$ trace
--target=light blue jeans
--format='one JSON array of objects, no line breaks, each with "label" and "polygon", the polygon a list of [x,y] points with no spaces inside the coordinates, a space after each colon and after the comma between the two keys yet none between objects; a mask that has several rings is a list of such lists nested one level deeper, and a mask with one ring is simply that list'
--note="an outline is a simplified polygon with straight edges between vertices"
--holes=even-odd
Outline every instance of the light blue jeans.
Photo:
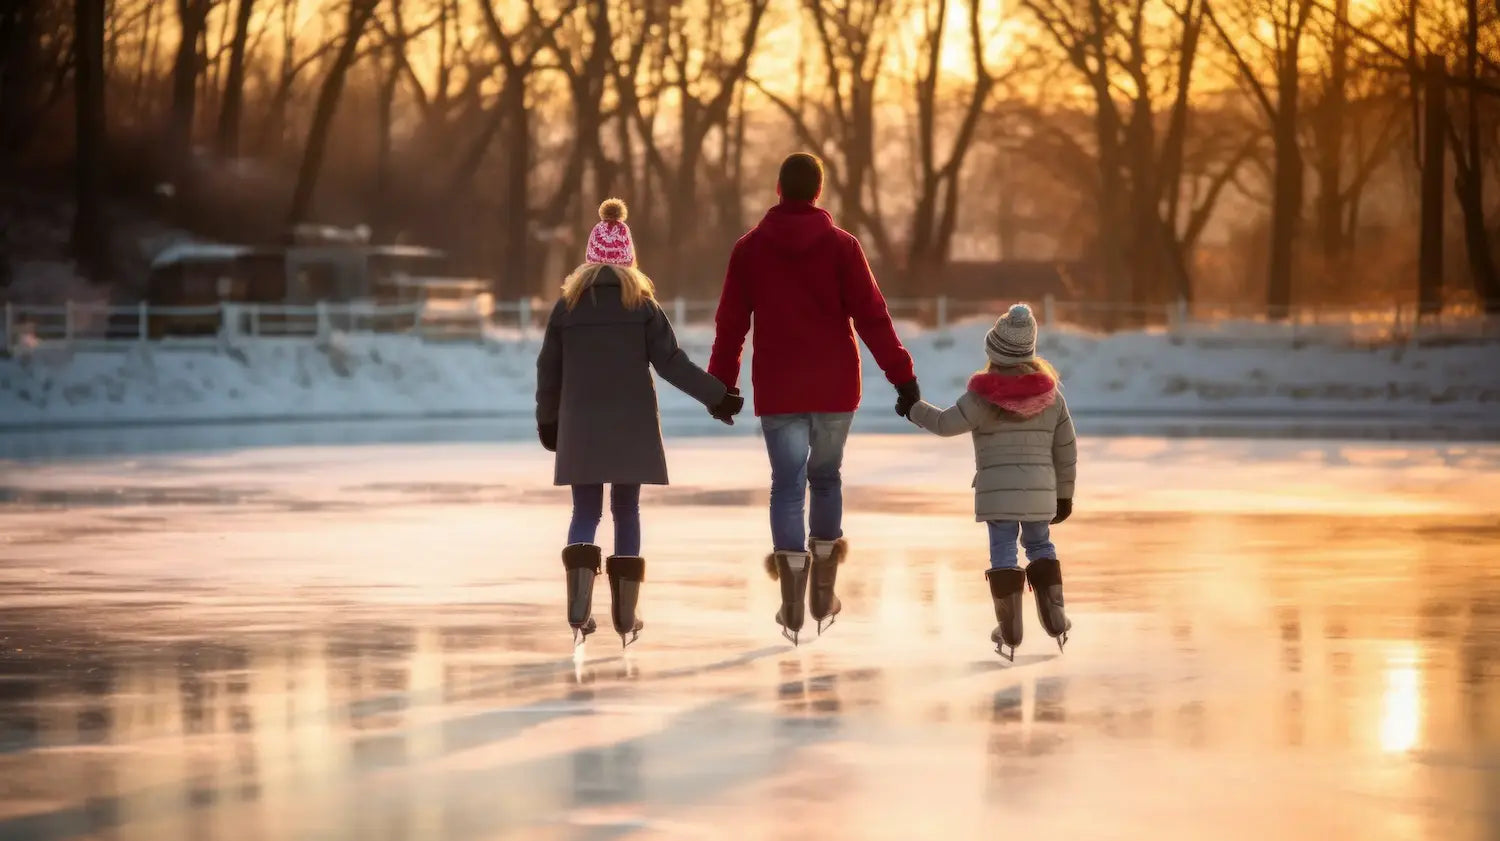
[{"label": "light blue jeans", "polygon": [[[842,509],[841,464],[853,417],[851,413],[811,413],[768,415],[760,419],[771,466],[770,519],[774,550],[779,551],[805,552],[808,538],[834,540],[842,537]],[[810,490],[811,494],[810,512],[804,525],[804,508]]]},{"label": "light blue jeans", "polygon": [[1057,558],[1055,546],[1050,540],[1049,522],[1044,521],[1024,522],[998,521],[987,521],[990,544],[990,562],[993,569],[1019,569],[1017,545],[1018,536],[1029,561]]}]

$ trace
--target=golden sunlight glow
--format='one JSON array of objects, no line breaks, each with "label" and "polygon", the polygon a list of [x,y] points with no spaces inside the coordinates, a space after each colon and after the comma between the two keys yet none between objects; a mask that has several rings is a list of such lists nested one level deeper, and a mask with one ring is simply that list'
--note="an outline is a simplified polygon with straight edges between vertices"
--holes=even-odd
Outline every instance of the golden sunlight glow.
[{"label": "golden sunlight glow", "polygon": [[1416,656],[1412,645],[1408,643],[1398,655],[1388,656],[1385,674],[1385,688],[1382,697],[1382,712],[1379,735],[1381,751],[1391,753],[1399,753],[1411,750],[1418,742],[1422,715],[1419,671],[1416,665]]}]

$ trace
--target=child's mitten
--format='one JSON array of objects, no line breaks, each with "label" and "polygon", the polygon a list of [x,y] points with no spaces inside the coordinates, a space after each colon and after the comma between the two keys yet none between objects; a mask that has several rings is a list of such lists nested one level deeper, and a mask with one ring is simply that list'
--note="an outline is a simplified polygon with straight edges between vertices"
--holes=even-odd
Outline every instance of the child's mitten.
[{"label": "child's mitten", "polygon": [[1072,512],[1073,508],[1073,502],[1071,498],[1061,498],[1057,500],[1057,513],[1051,523],[1056,524],[1060,523],[1068,519]]}]

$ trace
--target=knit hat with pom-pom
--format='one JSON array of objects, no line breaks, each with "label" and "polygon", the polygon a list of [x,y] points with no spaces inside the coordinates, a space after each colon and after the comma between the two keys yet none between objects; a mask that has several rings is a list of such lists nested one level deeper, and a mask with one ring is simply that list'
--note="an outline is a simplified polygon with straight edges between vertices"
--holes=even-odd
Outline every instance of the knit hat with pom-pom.
[{"label": "knit hat with pom-pom", "polygon": [[1006,314],[998,319],[986,337],[986,352],[990,361],[998,365],[1007,365],[1031,361],[1035,356],[1037,337],[1037,324],[1030,308],[1024,304],[1014,304]]},{"label": "knit hat with pom-pom", "polygon": [[599,207],[600,222],[595,225],[588,239],[585,258],[587,262],[631,267],[636,261],[630,229],[625,221],[628,216],[628,208],[622,199],[608,198]]}]

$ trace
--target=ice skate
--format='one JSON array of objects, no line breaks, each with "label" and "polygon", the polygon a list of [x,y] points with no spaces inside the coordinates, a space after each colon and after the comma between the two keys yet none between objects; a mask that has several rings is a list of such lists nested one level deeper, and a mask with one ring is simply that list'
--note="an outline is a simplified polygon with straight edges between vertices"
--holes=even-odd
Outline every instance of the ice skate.
[{"label": "ice skate", "polygon": [[621,636],[622,648],[636,641],[643,624],[637,613],[641,585],[643,581],[645,561],[642,557],[620,556],[610,556],[607,560],[606,568],[611,594],[611,613],[614,629]]},{"label": "ice skate", "polygon": [[813,539],[809,541],[811,564],[808,604],[809,612],[816,622],[819,636],[832,625],[841,610],[841,602],[835,593],[835,585],[838,569],[848,554],[848,542],[841,538],[836,540]]},{"label": "ice skate", "polygon": [[1049,558],[1030,562],[1025,571],[1026,578],[1035,596],[1039,620],[1044,630],[1057,641],[1060,652],[1067,641],[1071,623],[1065,613],[1060,564],[1058,560]]},{"label": "ice skate", "polygon": [[804,623],[805,603],[808,587],[810,556],[807,552],[789,552],[777,551],[766,557],[766,570],[774,580],[779,580],[782,603],[776,615],[776,621],[782,628],[783,637],[798,645],[798,635]]},{"label": "ice skate", "polygon": [[[997,624],[990,637],[996,646],[996,653],[1013,662],[1016,648],[1023,639],[1022,605],[1026,574],[1018,568],[988,570],[985,574],[993,600]],[[1004,650],[1008,645],[1009,653]]]},{"label": "ice skate", "polygon": [[565,570],[567,593],[567,612],[568,622],[573,631],[575,647],[583,643],[587,635],[596,632],[597,626],[592,616],[592,597],[595,579],[599,573],[601,553],[599,546],[589,544],[571,544],[562,551],[562,560]]}]

